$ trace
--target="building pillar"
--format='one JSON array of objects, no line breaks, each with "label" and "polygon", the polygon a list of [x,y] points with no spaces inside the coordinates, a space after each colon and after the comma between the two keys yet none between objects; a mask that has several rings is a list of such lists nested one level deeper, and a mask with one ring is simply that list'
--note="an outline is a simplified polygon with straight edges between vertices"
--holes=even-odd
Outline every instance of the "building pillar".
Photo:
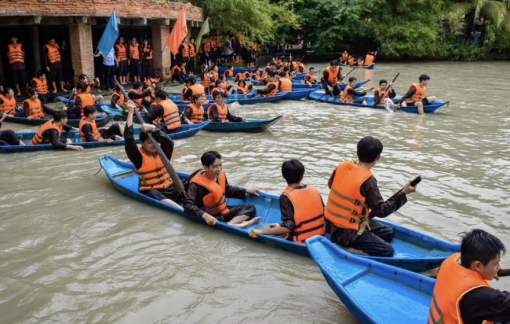
[{"label": "building pillar", "polygon": [[31,29],[32,44],[33,50],[33,56],[35,72],[42,70],[41,59],[41,47],[39,41],[39,29],[38,31],[39,26],[33,26]]},{"label": "building pillar", "polygon": [[94,77],[94,55],[91,24],[79,23],[77,24],[69,24],[69,29],[71,52],[72,65],[75,72],[76,83],[77,81],[77,77],[81,74],[86,74],[91,81]]},{"label": "building pillar", "polygon": [[170,50],[166,47],[166,43],[170,34],[169,30],[169,26],[163,25],[151,25],[152,31],[152,37],[153,51],[154,57],[153,61],[155,73],[159,73],[162,79],[171,77],[170,76],[169,72],[171,64],[170,55]]}]

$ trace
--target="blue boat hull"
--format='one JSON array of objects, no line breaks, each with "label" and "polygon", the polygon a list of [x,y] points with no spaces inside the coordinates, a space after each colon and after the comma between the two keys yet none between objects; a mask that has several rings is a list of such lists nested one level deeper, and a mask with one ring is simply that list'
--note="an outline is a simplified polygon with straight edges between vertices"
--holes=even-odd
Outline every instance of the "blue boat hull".
[{"label": "blue boat hull", "polygon": [[204,129],[208,131],[215,132],[259,132],[263,131],[271,126],[281,119],[283,115],[271,119],[263,120],[245,120],[241,122],[217,123],[209,123]]},{"label": "blue boat hull", "polygon": [[[395,257],[367,257],[365,258],[405,268],[414,271],[422,271],[438,267],[443,260],[460,249],[459,245],[453,245],[393,224],[387,224],[395,230],[395,238],[391,243],[395,250]],[[180,215],[188,219],[204,224],[204,219],[188,215],[167,204],[162,203],[138,192],[138,177],[134,171],[132,164],[122,162],[112,155],[107,155],[99,158],[100,163],[109,179],[117,189],[127,196],[156,207],[161,208]],[[281,222],[281,215],[279,197],[260,192],[260,197],[246,195],[245,199],[227,199],[228,205],[232,206],[249,203],[256,207],[256,215],[262,217],[260,222],[245,229],[236,228],[221,222],[217,222],[216,228],[233,234],[251,239],[248,234],[252,228],[266,228],[271,224]],[[286,240],[279,237],[264,235],[259,235],[256,241],[264,243],[270,246],[280,248],[300,255],[309,256],[309,253],[305,245]],[[182,173],[178,175],[183,179],[187,179],[188,175]]]},{"label": "blue boat hull", "polygon": [[[373,106],[374,101],[372,97],[368,96],[364,97],[355,97],[355,99],[363,99],[367,101],[367,105],[358,104],[354,103],[343,103],[338,101],[334,101],[334,97],[332,95],[327,101],[325,94],[323,90],[315,91],[309,94],[309,99],[314,100],[318,100],[321,102],[342,106],[348,106],[362,108],[369,108],[373,109],[386,110],[384,106]],[[441,108],[445,109],[449,106],[449,102],[435,102],[430,105],[424,106],[424,113],[433,113],[438,112]],[[413,106],[409,106],[405,107],[401,107],[395,111],[401,111],[409,113],[418,113],[418,109]],[[394,98],[394,102],[398,101]]]},{"label": "blue boat hull", "polygon": [[359,67],[357,66],[351,66],[353,67],[343,64],[340,65],[342,66],[354,68],[356,67],[358,69],[364,69],[373,70],[375,67],[375,63],[370,64],[372,65]]},{"label": "blue boat hull", "polygon": [[[24,117],[9,117],[5,120],[8,122],[16,123],[35,126],[41,125],[45,123],[52,118],[33,119],[29,119]],[[113,116],[98,116],[96,120],[97,127],[101,127],[107,125],[113,118]],[[74,127],[78,127],[80,119],[68,119],[67,124]]]},{"label": "blue boat hull", "polygon": [[259,96],[255,97],[251,97],[251,98],[247,96],[243,98],[238,99],[238,103],[241,105],[248,105],[264,103],[268,103],[277,102],[283,99],[283,97],[287,94],[277,93],[276,95],[267,97]]},{"label": "blue boat hull", "polygon": [[435,283],[434,279],[415,273],[356,256],[344,251],[323,237],[316,236],[306,241],[307,247],[312,257],[320,268],[329,285],[344,304],[356,317],[362,323],[392,324],[397,323],[427,323],[431,299]]},{"label": "blue boat hull", "polygon": [[293,89],[293,91],[291,92],[285,93],[285,95],[283,98],[283,100],[300,100],[308,97],[308,94],[314,90],[306,89]]},{"label": "blue boat hull", "polygon": [[[73,141],[72,145],[77,145],[82,146],[86,149],[101,147],[124,145],[126,140],[115,140],[110,144],[104,141],[102,142],[83,142],[78,131],[70,131],[68,132],[63,132],[61,138],[65,139],[69,138]],[[8,153],[31,152],[49,150],[55,150],[51,144],[40,144],[42,145],[27,145],[23,146],[15,145],[10,145],[0,146],[0,153]],[[170,138],[175,140],[190,137],[194,135],[209,124],[209,120],[205,123],[193,125],[183,125],[182,129],[179,133],[168,134]],[[27,144],[29,144],[33,137],[35,136],[36,132],[23,132],[15,134]],[[135,127],[134,132],[137,144],[139,141],[138,135],[142,129],[139,127]]]}]

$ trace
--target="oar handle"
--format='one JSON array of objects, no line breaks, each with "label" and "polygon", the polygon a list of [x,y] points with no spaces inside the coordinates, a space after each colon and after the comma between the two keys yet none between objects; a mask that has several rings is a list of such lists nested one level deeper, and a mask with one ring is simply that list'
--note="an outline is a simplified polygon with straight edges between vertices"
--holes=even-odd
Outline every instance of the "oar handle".
[{"label": "oar handle", "polygon": [[503,277],[510,276],[510,269],[502,269],[498,271],[498,277]]},{"label": "oar handle", "polygon": [[353,72],[357,67],[355,67],[345,75],[344,76],[342,79],[343,79]]},{"label": "oar handle", "polygon": [[[184,196],[186,193],[183,185],[179,177],[170,162],[166,155],[161,148],[158,142],[155,140],[150,132],[147,131],[148,137],[154,146],[156,150],[167,170],[178,191]],[[120,89],[124,97],[129,100],[128,94],[119,82],[115,81],[117,85]],[[135,114],[140,121],[140,123],[144,123],[140,113],[137,109],[134,109]],[[134,102],[139,106],[139,103]]]},{"label": "oar handle", "polygon": [[[374,107],[378,105],[383,97],[383,93],[381,93],[379,97],[377,102],[374,105]],[[399,76],[400,75],[400,71],[394,78],[391,83],[392,83],[394,83]],[[391,84],[390,85],[389,84],[384,92],[388,92],[390,91],[392,87],[391,88]]]}]

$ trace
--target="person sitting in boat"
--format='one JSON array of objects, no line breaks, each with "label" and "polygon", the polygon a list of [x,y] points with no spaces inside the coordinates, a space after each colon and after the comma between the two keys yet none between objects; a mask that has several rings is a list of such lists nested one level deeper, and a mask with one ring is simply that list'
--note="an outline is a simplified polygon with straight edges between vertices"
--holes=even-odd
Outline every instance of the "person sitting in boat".
[{"label": "person sitting in boat", "polygon": [[186,106],[181,116],[181,122],[184,123],[189,124],[202,123],[204,118],[205,110],[203,106],[204,102],[204,97],[199,94],[192,98],[192,102]]},{"label": "person sitting in boat", "polygon": [[348,65],[352,67],[356,65],[356,61],[354,57],[350,55],[349,56],[347,62]]},{"label": "person sitting in boat", "polygon": [[36,77],[33,78],[30,82],[29,86],[36,89],[38,93],[38,97],[41,101],[43,104],[47,104],[49,102],[54,102],[55,97],[53,92],[50,92],[48,88],[48,84],[47,80],[46,75],[43,71],[38,71]]},{"label": "person sitting in boat", "polygon": [[238,82],[243,81],[246,79],[246,73],[244,72],[240,72],[235,75],[234,82]]},{"label": "person sitting in boat", "polygon": [[275,73],[271,71],[271,72],[268,73],[268,81],[264,89],[258,89],[256,93],[266,97],[275,96],[278,90],[279,86],[279,82],[277,81]]},{"label": "person sitting in boat", "polygon": [[147,124],[142,124],[142,131],[139,136],[141,145],[139,149],[135,140],[133,128],[133,118],[135,106],[132,101],[128,101],[127,106],[127,117],[126,128],[124,133],[125,139],[125,150],[129,159],[133,164],[140,180],[138,188],[139,192],[147,196],[182,210],[182,208],[179,204],[183,199],[182,195],[179,193],[155,147],[149,137],[148,132],[150,132],[155,140],[161,144],[161,148],[169,160],[172,156],[174,145],[173,141],[163,132],[159,130],[155,125]]},{"label": "person sitting in boat", "polygon": [[104,99],[102,95],[92,95],[92,90],[95,88],[99,89],[100,85],[100,79],[96,77],[93,82],[90,82],[87,75],[83,74],[79,75],[79,82],[81,83],[85,83],[87,86],[86,93],[91,94],[94,98],[95,103],[99,104],[103,104],[104,103]]},{"label": "person sitting in boat", "polygon": [[296,60],[292,62],[292,66],[294,74],[295,73],[305,73],[306,71],[306,67],[300,60]]},{"label": "person sitting in boat", "polygon": [[345,88],[343,92],[341,97],[340,102],[345,103],[352,103],[365,105],[368,103],[363,99],[354,99],[355,95],[357,97],[361,97],[366,96],[367,93],[373,90],[373,87],[365,91],[360,91],[356,90],[357,79],[354,77],[350,77],[348,81],[349,81],[349,83]]},{"label": "person sitting in boat", "polygon": [[310,185],[305,185],[301,183],[303,179],[305,171],[304,165],[298,160],[292,159],[283,163],[282,168],[282,174],[287,183],[287,187],[280,197],[280,204],[282,224],[271,224],[269,229],[254,229],[250,231],[249,235],[254,238],[261,234],[266,235],[285,235],[288,240],[303,244],[306,239],[315,235],[324,235],[325,231],[324,204],[319,191],[314,187]]},{"label": "person sitting in boat", "polygon": [[49,107],[41,102],[38,98],[38,94],[36,88],[29,88],[28,90],[29,98],[23,101],[23,111],[22,116],[31,119],[41,119],[46,117],[46,114],[54,116],[57,111]]},{"label": "person sitting in boat", "polygon": [[377,55],[377,51],[373,52],[369,51],[366,55],[365,57],[364,64],[365,66],[369,66],[373,64],[375,60],[375,56]]},{"label": "person sitting in boat", "polygon": [[316,76],[315,75],[315,68],[310,66],[309,73],[305,75],[304,79],[304,83],[311,87],[312,85],[317,84]]},{"label": "person sitting in boat", "polygon": [[256,69],[250,76],[252,80],[260,81],[263,73],[264,72],[263,69],[259,66],[258,65]]},{"label": "person sitting in boat", "polygon": [[111,99],[111,105],[116,108],[122,110],[124,110],[124,104],[126,101],[120,87],[117,85],[115,88],[115,92],[112,94]]},{"label": "person sitting in boat", "polygon": [[[3,130],[5,131],[0,131],[0,146],[7,145],[25,145],[25,144],[22,140],[21,141],[13,130]],[[5,119],[11,116],[8,112],[4,113],[3,113],[2,117],[0,120],[0,130],[2,125],[3,124],[1,123],[5,121]]]},{"label": "person sitting in boat", "polygon": [[226,176],[222,168],[222,157],[218,152],[214,151],[205,152],[201,157],[201,161],[203,169],[195,172],[190,176],[189,185],[187,192],[187,196],[183,204],[185,212],[190,215],[203,218],[209,226],[215,225],[217,221],[226,222],[232,226],[240,228],[245,228],[258,222],[261,217],[255,217],[256,210],[252,204],[247,204],[236,206],[227,206],[226,202],[226,198],[233,198],[244,199],[247,193],[254,196],[259,196],[257,188],[245,189],[230,186]]},{"label": "person sitting in boat", "polygon": [[195,79],[194,77],[190,77],[189,81],[188,79],[190,85],[188,87],[184,95],[185,99],[190,100],[192,101],[194,97],[198,96],[198,95],[202,96],[203,102],[203,104],[209,103],[208,102],[206,95],[206,91],[205,87],[201,84],[197,84]]},{"label": "person sitting in boat", "polygon": [[108,127],[102,127],[98,128],[96,124],[97,110],[95,106],[88,106],[84,108],[84,118],[80,120],[79,127],[80,135],[83,142],[88,142],[105,141],[111,144],[115,140],[123,140],[124,128],[117,123],[115,123]]},{"label": "person sitting in boat", "polygon": [[350,161],[340,163],[329,179],[328,185],[331,189],[325,210],[326,226],[326,232],[330,234],[332,242],[344,247],[349,247],[371,256],[381,256],[390,257],[395,252],[389,243],[392,239],[394,234],[392,228],[372,219],[376,217],[385,217],[396,211],[407,202],[407,194],[415,192],[416,188],[411,186],[411,181],[407,183],[401,191],[386,201],[382,198],[375,178],[370,170],[377,164],[380,159],[383,148],[383,144],[377,139],[371,136],[367,136],[358,142],[357,149],[358,162]]},{"label": "person sitting in boat", "polygon": [[427,86],[430,78],[427,74],[423,74],[419,76],[419,83],[415,83],[410,86],[406,94],[402,96],[397,105],[397,109],[400,105],[404,107],[409,106],[416,106],[420,115],[424,113],[423,106],[429,105],[438,99],[434,96],[425,97]]},{"label": "person sitting in boat", "polygon": [[62,141],[61,136],[62,130],[70,131],[71,130],[78,130],[78,129],[67,124],[68,119],[66,111],[57,111],[53,117],[53,119],[48,121],[39,128],[36,135],[32,138],[31,145],[47,144],[51,144],[54,148],[63,150],[70,149],[80,151],[84,150],[82,146],[75,145],[71,145],[71,140]]},{"label": "person sitting in boat", "polygon": [[338,60],[334,60],[330,62],[330,66],[323,70],[323,75],[321,80],[322,86],[325,90],[326,96],[326,100],[328,100],[332,93],[334,96],[334,100],[337,101],[340,94],[340,90],[339,85],[343,77],[341,73],[341,69],[339,66]]},{"label": "person sitting in boat", "polygon": [[146,119],[151,122],[157,121],[156,122],[167,134],[179,132],[182,125],[180,120],[179,111],[177,105],[168,98],[168,93],[162,90],[158,90],[156,93],[156,100],[149,111],[144,110]]},{"label": "person sitting in boat", "polygon": [[186,61],[182,61],[177,64],[171,69],[171,82],[177,81],[182,84],[186,82],[187,77],[186,70]]},{"label": "person sitting in boat", "polygon": [[[205,67],[203,72],[201,76],[201,84],[203,87],[205,92],[208,93],[209,93],[209,88],[210,88],[214,78],[211,69],[207,67]],[[191,81],[192,83],[191,82],[192,85],[196,84],[196,79],[193,77]]]},{"label": "person sitting in boat", "polygon": [[19,107],[18,107],[14,92],[12,88],[6,87],[3,92],[4,93],[0,93],[0,113],[3,114],[9,114],[10,116],[21,117],[23,116],[23,112],[21,108]]},{"label": "person sitting in boat", "polygon": [[383,79],[379,81],[379,89],[375,90],[374,95],[374,106],[394,107],[394,102],[390,99],[395,98],[396,94],[396,93],[393,87],[393,83],[390,84],[390,87],[388,91],[388,84],[387,80]]},{"label": "person sitting in boat", "polygon": [[428,323],[443,323],[447,324],[454,323],[508,323],[510,319],[510,293],[492,288],[487,282],[494,279],[498,280],[498,273],[501,268],[500,263],[501,257],[506,251],[504,244],[495,236],[480,229],[473,229],[464,236],[461,243],[461,252],[453,255],[448,258],[441,264],[434,289],[429,314]]},{"label": "person sitting in boat", "polygon": [[146,99],[151,95],[152,91],[152,87],[150,85],[144,92],[143,89],[143,84],[141,81],[137,81],[133,83],[133,87],[128,93],[129,100],[132,100],[136,105],[138,110],[140,110],[140,107],[143,106],[147,108],[150,107],[151,102]]},{"label": "person sitting in boat", "polygon": [[209,107],[207,112],[208,118],[211,122],[219,122],[223,123],[234,122],[241,122],[244,120],[240,117],[238,117],[231,114],[230,111],[224,101],[227,95],[223,92],[218,92],[216,96],[216,102]]},{"label": "person sitting in boat", "polygon": [[342,60],[340,60],[342,64],[347,65],[348,65],[348,63],[349,55],[347,50],[345,50],[342,52],[341,59]]},{"label": "person sitting in boat", "polygon": [[364,65],[364,61],[363,57],[360,56],[357,61],[356,64],[358,67],[363,67]]},{"label": "person sitting in boat", "polygon": [[74,106],[67,108],[67,112],[70,119],[81,119],[84,115],[83,111],[85,107],[90,106],[94,106],[95,102],[94,96],[86,92],[88,85],[84,83],[78,83],[76,88],[77,92],[76,96],[74,98]]},{"label": "person sitting in boat", "polygon": [[234,66],[228,66],[230,67],[226,70],[225,70],[224,74],[223,74],[225,78],[230,78],[234,77]]},{"label": "person sitting in boat", "polygon": [[238,84],[237,89],[236,89],[238,94],[246,94],[251,91],[255,87],[251,84],[247,85],[245,81],[240,81]]},{"label": "person sitting in boat", "polygon": [[215,96],[215,92],[224,92],[227,96],[233,93],[234,89],[235,90],[233,85],[227,85],[226,80],[223,76],[220,76],[220,80],[216,81],[215,86],[215,87],[211,92],[211,96],[214,100]]},{"label": "person sitting in boat", "polygon": [[287,93],[292,92],[292,89],[293,87],[291,79],[289,77],[288,71],[284,70],[284,71],[280,73],[280,77],[278,81],[279,86],[278,89],[280,92],[281,93]]}]

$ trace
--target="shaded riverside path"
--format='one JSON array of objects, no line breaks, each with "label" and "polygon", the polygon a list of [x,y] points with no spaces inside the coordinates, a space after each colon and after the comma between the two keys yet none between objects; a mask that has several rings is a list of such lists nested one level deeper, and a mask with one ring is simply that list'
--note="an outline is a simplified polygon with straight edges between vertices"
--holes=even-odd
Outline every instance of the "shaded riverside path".
[{"label": "shaded riverside path", "polygon": [[[336,297],[311,259],[294,255],[220,232],[126,198],[112,187],[102,172],[94,176],[99,168],[97,157],[110,152],[126,160],[123,147],[76,152],[52,152],[0,155],[0,323],[274,323],[284,321],[296,323],[357,323],[355,319]],[[268,104],[259,107],[231,105],[233,113],[250,118],[267,118],[284,112],[285,117],[268,131],[256,134],[219,134],[202,132],[193,138],[177,141],[173,162],[178,171],[191,172],[200,167],[199,157],[205,150],[214,149],[223,154],[226,172],[231,183],[279,194],[286,187],[279,170],[284,159],[298,158],[306,165],[305,183],[316,185],[327,199],[327,179],[339,162],[355,157],[355,146],[359,139],[368,134],[379,137],[385,146],[381,162],[374,169],[384,197],[389,197],[408,180],[419,174],[424,178],[406,206],[387,219],[451,242],[458,241],[458,233],[476,227],[491,231],[510,247],[509,221],[510,203],[508,184],[510,180],[510,106],[507,101],[509,63],[424,63],[420,64],[379,64],[373,72],[359,70],[352,74],[361,79],[372,74],[377,81],[382,77],[391,80],[397,72],[402,72],[396,84],[397,93],[401,95],[422,72],[432,76],[427,93],[452,102],[446,113],[426,116],[333,106],[309,101]],[[509,278],[492,284],[500,289],[510,289]],[[22,126],[4,123],[3,128],[30,129]],[[502,267],[510,267],[510,257],[503,257]]]}]

